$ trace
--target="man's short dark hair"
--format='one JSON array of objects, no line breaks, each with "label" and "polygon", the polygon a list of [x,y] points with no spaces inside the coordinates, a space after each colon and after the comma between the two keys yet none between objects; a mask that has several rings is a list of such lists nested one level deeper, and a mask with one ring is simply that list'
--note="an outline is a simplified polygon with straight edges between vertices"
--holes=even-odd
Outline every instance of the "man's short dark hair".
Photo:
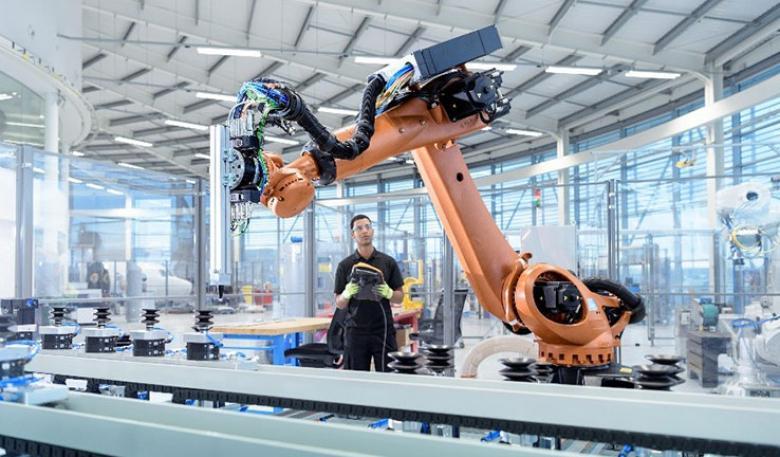
[{"label": "man's short dark hair", "polygon": [[372,222],[370,218],[366,215],[362,214],[358,214],[353,217],[350,222],[350,230],[354,230],[354,223],[359,220],[363,219],[367,219],[370,223]]}]

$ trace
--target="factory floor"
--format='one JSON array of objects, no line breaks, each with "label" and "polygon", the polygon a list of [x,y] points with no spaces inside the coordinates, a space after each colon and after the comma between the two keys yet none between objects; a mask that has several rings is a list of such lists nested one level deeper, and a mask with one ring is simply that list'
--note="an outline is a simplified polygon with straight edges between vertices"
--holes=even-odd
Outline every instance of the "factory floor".
[{"label": "factory floor", "polygon": [[[652,345],[647,336],[647,327],[643,325],[629,326],[623,335],[622,364],[631,366],[648,363],[645,356],[649,354],[676,354],[672,328],[659,326],[655,330],[656,339]],[[455,355],[456,377],[469,350],[484,339],[505,334],[503,326],[497,319],[487,316],[481,318],[475,314],[465,315],[462,320],[463,348],[456,348]],[[177,336],[168,348],[175,349],[183,346],[180,335],[191,331],[195,316],[191,313],[183,314],[161,314],[159,324]],[[511,357],[512,353],[502,353],[488,357],[479,366],[478,379],[503,379],[498,371],[504,367],[500,362],[500,358]],[[270,313],[238,313],[234,314],[214,315],[214,323],[219,324],[260,322],[271,319]],[[675,387],[674,391],[707,393],[713,390],[703,388],[695,381],[689,381],[685,372],[680,377],[687,379],[685,383]],[[121,316],[114,316],[114,323],[127,330],[144,328],[140,323],[127,324]]]}]

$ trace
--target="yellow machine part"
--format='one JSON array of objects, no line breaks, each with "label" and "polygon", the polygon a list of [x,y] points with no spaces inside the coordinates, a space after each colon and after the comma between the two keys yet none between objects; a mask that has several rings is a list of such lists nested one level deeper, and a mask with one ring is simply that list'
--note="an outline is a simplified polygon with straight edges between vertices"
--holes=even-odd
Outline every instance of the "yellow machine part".
[{"label": "yellow machine part", "polygon": [[402,303],[403,310],[419,310],[423,308],[424,304],[422,300],[413,300],[411,297],[411,290],[412,286],[421,285],[423,284],[423,263],[421,259],[416,260],[417,266],[417,277],[410,277],[404,278],[403,286],[402,289],[404,293]]}]

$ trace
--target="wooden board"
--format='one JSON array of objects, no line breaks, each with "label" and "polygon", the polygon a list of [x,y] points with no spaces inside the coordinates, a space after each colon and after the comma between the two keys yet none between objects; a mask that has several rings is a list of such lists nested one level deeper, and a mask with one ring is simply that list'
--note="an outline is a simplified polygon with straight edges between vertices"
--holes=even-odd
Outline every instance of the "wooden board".
[{"label": "wooden board", "polygon": [[281,321],[275,321],[247,324],[228,324],[213,327],[210,331],[226,334],[257,335],[269,336],[303,332],[311,332],[329,328],[331,320],[331,318],[315,318],[298,318]]}]

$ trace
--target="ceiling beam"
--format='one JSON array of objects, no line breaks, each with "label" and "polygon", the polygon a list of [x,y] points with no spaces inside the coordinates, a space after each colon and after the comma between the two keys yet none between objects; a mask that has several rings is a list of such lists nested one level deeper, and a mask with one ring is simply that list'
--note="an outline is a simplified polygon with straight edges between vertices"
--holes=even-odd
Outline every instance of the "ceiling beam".
[{"label": "ceiling beam", "polygon": [[93,56],[82,63],[82,70],[83,70],[91,66],[107,57],[107,54],[100,52],[99,52]]},{"label": "ceiling beam", "polygon": [[207,73],[208,77],[210,78],[213,73],[221,66],[227,61],[230,56],[224,55],[223,55],[212,65],[208,68]]},{"label": "ceiling beam", "polygon": [[574,4],[576,0],[564,0],[562,4],[558,9],[551,20],[548,25],[549,29],[548,34],[552,35],[562,20]]},{"label": "ceiling beam", "polygon": [[709,12],[713,8],[719,4],[722,0],[706,0],[695,9],[681,21],[654,43],[653,53],[654,55],[662,51],[671,43],[689,29],[691,25],[697,22]]},{"label": "ceiling beam", "polygon": [[359,90],[363,88],[363,84],[356,84],[326,99],[322,101],[321,106],[327,106],[333,104],[335,104],[348,97]]},{"label": "ceiling beam", "polygon": [[178,39],[177,44],[178,45],[173,46],[166,56],[166,62],[169,62],[181,48],[183,43],[187,40],[187,35],[183,35]]},{"label": "ceiling beam", "polygon": [[[543,70],[514,88],[504,92],[505,96],[509,98],[528,90],[553,76],[554,75]],[[555,65],[565,66],[566,65],[572,65],[583,57],[574,55],[570,55],[558,61],[557,61]]]},{"label": "ceiling beam", "polygon": [[[134,22],[131,22],[128,28],[124,34],[123,35],[122,39],[123,41],[127,40],[135,28],[136,24],[136,22],[132,21]],[[124,46],[124,43],[122,43],[122,46]]]},{"label": "ceiling beam", "polygon": [[520,45],[501,59],[500,58],[501,62],[505,62],[510,63],[514,62],[517,58],[531,50],[532,48],[524,45]]},{"label": "ceiling beam", "polygon": [[573,97],[603,82],[607,81],[613,76],[619,72],[629,67],[623,64],[617,64],[601,75],[591,77],[581,82],[560,93],[551,99],[537,105],[526,111],[526,116],[530,118],[551,107],[571,97]]},{"label": "ceiling beam", "polygon": [[[514,17],[504,16],[501,22],[500,35],[504,44],[529,44],[536,47],[566,50],[574,53],[602,58],[609,57],[638,65],[649,64],[687,71],[702,71],[704,67],[704,55],[699,53],[668,48],[658,55],[652,55],[652,49],[647,44],[632,42],[628,40],[615,40],[602,44],[602,35],[565,28],[559,28],[553,36],[549,36],[549,27],[547,23],[539,23],[525,19],[521,16]],[[431,29],[443,30],[453,34],[463,34],[494,23],[494,16],[487,12],[453,6],[448,14],[435,15],[436,5],[429,5],[413,0],[396,0],[368,8],[363,0],[300,0],[300,1],[345,12],[367,15],[384,20],[391,19],[412,24],[425,26]]]},{"label": "ceiling beam", "polygon": [[351,36],[342,51],[344,55],[339,57],[339,66],[344,60],[346,55],[350,54],[355,45],[362,34],[365,31],[371,20],[370,16],[364,16],[357,28]]},{"label": "ceiling beam", "polygon": [[601,100],[581,110],[559,119],[559,125],[568,128],[572,128],[592,121],[597,120],[611,112],[622,109],[626,107],[636,105],[663,91],[670,90],[678,86],[686,83],[693,79],[693,76],[683,77],[676,80],[651,80],[645,81],[632,88],[627,89],[618,93]]},{"label": "ceiling beam", "polygon": [[142,68],[125,76],[120,78],[121,83],[122,82],[127,82],[133,80],[150,72],[151,72],[151,68],[145,67],[147,68]]},{"label": "ceiling beam", "polygon": [[507,0],[499,0],[493,12],[495,23],[498,23],[507,3]]},{"label": "ceiling beam", "polygon": [[182,89],[190,85],[190,83],[186,81],[182,81],[171,87],[162,89],[152,94],[152,98],[155,99],[159,98],[168,94],[174,92],[179,89]]},{"label": "ceiling beam", "polygon": [[198,110],[202,109],[206,107],[215,105],[219,103],[218,101],[214,100],[207,99],[203,99],[193,103],[186,105],[182,108],[182,111],[185,115]]},{"label": "ceiling beam", "polygon": [[274,61],[269,66],[262,70],[256,75],[251,79],[257,79],[263,77],[270,77],[273,73],[284,65],[282,62]]},{"label": "ceiling beam", "polygon": [[114,127],[132,124],[135,123],[165,118],[164,113],[154,112],[145,113],[123,117],[119,118],[111,119],[108,123],[110,127]]},{"label": "ceiling beam", "polygon": [[111,102],[102,103],[100,104],[94,105],[94,110],[110,109],[129,105],[133,103],[132,101],[124,99],[125,100],[119,100]]},{"label": "ceiling beam", "polygon": [[733,55],[741,53],[736,50],[743,47],[747,44],[762,40],[766,37],[758,33],[765,29],[764,34],[775,34],[780,20],[780,3],[777,3],[757,18],[737,31],[727,38],[719,43],[707,52],[705,60],[706,64],[715,64],[718,62],[722,63],[729,59],[728,55]]},{"label": "ceiling beam", "polygon": [[603,46],[630,20],[647,1],[648,0],[633,0],[631,4],[618,16],[618,18],[609,25],[603,34],[601,41],[601,45]]},{"label": "ceiling beam", "polygon": [[156,127],[144,129],[136,130],[132,132],[133,137],[140,137],[152,135],[162,134],[181,130],[181,127],[169,126],[165,126],[161,127]]},{"label": "ceiling beam", "polygon": [[408,53],[409,49],[414,43],[425,31],[425,27],[418,26],[405,40],[402,44],[397,50],[394,55],[396,57],[400,57]]},{"label": "ceiling beam", "polygon": [[246,38],[248,44],[251,36],[252,26],[256,8],[257,0],[251,0],[250,5],[249,11],[247,17],[247,23],[245,28]]},{"label": "ceiling beam", "polygon": [[166,140],[155,142],[155,146],[171,146],[178,145],[189,144],[202,141],[207,142],[209,138],[209,133],[203,133],[205,134],[194,135],[186,137]]},{"label": "ceiling beam", "polygon": [[310,21],[312,17],[315,7],[312,5],[309,7],[303,22],[299,30],[293,45],[294,49],[298,47],[306,31],[309,27]]},{"label": "ceiling beam", "polygon": [[315,84],[320,81],[326,77],[326,75],[322,73],[314,73],[314,74],[297,85],[295,88],[296,91],[301,92],[307,88]]},{"label": "ceiling beam", "polygon": [[90,86],[84,86],[81,91],[82,94],[86,94],[98,91],[101,89],[99,87],[92,85],[88,85]]}]

